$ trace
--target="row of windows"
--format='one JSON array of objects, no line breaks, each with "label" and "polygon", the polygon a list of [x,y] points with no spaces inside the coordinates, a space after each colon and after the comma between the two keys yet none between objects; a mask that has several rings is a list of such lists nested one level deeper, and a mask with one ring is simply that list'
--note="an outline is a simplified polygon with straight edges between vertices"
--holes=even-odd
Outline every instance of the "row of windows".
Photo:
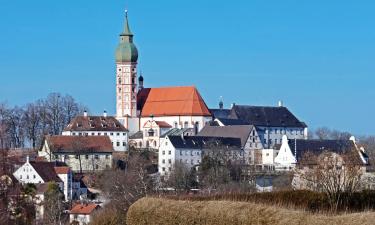
[{"label": "row of windows", "polygon": [[198,156],[200,155],[200,151],[191,151],[193,150],[189,151],[182,151],[181,149],[180,154],[181,156],[185,154],[182,152],[185,152],[186,157],[188,155],[193,156],[195,152],[195,155],[199,155]]},{"label": "row of windows", "polygon": [[[99,156],[101,155],[94,155],[95,160],[96,159],[98,159],[103,158]],[[64,159],[66,160],[70,158],[70,155],[64,155]],[[105,155],[104,158],[106,159],[110,159],[110,155]],[[77,154],[75,155],[74,156],[75,159],[79,159],[79,156],[81,156]],[[55,159],[59,159],[60,157],[59,155],[55,155],[54,157]],[[85,155],[84,157],[85,159],[89,159],[89,155]],[[83,157],[82,155],[81,157]]]},{"label": "row of windows", "polygon": [[[29,179],[29,175],[26,175],[26,179]],[[33,175],[33,179],[36,179],[36,175]],[[22,179],[22,175],[20,175],[20,179]]]},{"label": "row of windows", "polygon": [[[74,136],[78,135],[79,136],[87,136],[90,134],[85,132],[83,133],[81,132],[77,133],[73,132],[72,135]],[[101,132],[96,133],[92,132],[91,133],[90,132],[91,136],[95,136],[95,135],[99,136],[103,135],[102,134]],[[114,133],[112,132],[108,134],[109,133],[105,132],[103,134],[105,136],[114,136]],[[120,133],[116,133],[116,136],[120,136],[122,134]],[[123,136],[126,136],[126,133],[122,133]]]},{"label": "row of windows", "polygon": [[[271,135],[272,133],[279,134],[284,134],[288,133],[297,135],[298,134],[304,135],[302,134],[304,134],[304,130],[300,130],[286,129],[270,129],[269,132]],[[264,132],[266,133],[269,131],[267,130]]]},{"label": "row of windows", "polygon": [[[119,147],[121,146],[121,143],[120,142],[116,142],[116,146]],[[125,147],[126,146],[126,142],[122,142],[122,146]],[[115,146],[113,141],[112,144],[114,146]]]}]

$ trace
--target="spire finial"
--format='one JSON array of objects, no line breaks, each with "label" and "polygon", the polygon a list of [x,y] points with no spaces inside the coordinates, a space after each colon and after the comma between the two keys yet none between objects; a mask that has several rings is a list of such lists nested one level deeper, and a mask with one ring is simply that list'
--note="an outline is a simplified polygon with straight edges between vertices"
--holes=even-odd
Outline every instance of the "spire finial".
[{"label": "spire finial", "polygon": [[125,19],[124,30],[122,34],[120,35],[127,36],[133,36],[132,32],[131,32],[128,20],[128,11],[126,8],[125,13]]}]

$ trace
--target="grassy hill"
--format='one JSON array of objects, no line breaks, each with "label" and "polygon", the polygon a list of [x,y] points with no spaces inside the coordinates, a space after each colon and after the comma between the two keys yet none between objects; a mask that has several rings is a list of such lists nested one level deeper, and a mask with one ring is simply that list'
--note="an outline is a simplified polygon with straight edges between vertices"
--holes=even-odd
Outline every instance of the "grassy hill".
[{"label": "grassy hill", "polygon": [[358,224],[363,225],[370,225],[375,224],[375,212],[354,213],[331,216],[320,214],[313,214],[309,212],[259,204],[249,202],[227,201],[187,201],[157,198],[142,198],[130,207],[127,216],[127,224],[132,225],[143,225],[147,224],[160,225],[174,225],[178,224],[183,225],[199,224],[212,225],[224,224],[237,225],[354,225]]}]

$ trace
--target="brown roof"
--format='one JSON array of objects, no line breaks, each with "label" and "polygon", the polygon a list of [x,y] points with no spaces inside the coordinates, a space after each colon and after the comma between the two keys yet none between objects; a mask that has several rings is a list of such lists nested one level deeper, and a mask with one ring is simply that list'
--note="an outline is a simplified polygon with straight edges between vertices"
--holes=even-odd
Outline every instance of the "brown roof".
[{"label": "brown roof", "polygon": [[243,147],[246,143],[249,137],[250,133],[253,129],[254,127],[251,125],[244,125],[224,126],[212,126],[206,125],[198,134],[197,136],[218,137],[236,138],[240,138]]},{"label": "brown roof", "polygon": [[64,130],[65,131],[78,131],[76,132],[83,131],[105,131],[126,132],[128,131],[115,117],[111,116],[77,116],[70,122]]},{"label": "brown roof", "polygon": [[59,174],[68,174],[70,170],[70,167],[56,167],[54,168],[56,173]]},{"label": "brown roof", "polygon": [[57,153],[75,153],[79,152],[83,153],[108,152],[113,152],[113,146],[111,141],[108,136],[47,136],[46,139],[48,144],[51,151]]},{"label": "brown roof", "polygon": [[166,122],[164,121],[155,121],[156,124],[161,128],[171,128],[172,126]]},{"label": "brown roof", "polygon": [[86,215],[90,214],[95,210],[100,208],[101,207],[97,204],[93,203],[83,204],[85,203],[79,203],[75,205],[74,205],[70,211],[70,214],[86,214]]},{"label": "brown roof", "polygon": [[158,116],[176,116],[180,115],[191,116],[211,116],[211,114],[205,103],[203,99],[196,88],[192,86],[186,86],[182,87],[166,87],[160,88],[142,89],[138,95],[138,100],[142,102],[138,106],[141,111],[141,115],[146,117],[151,115]]},{"label": "brown roof", "polygon": [[45,182],[52,182],[50,181],[58,182],[62,182],[62,180],[60,179],[55,171],[55,163],[53,162],[30,162],[31,165],[36,171],[43,180]]}]

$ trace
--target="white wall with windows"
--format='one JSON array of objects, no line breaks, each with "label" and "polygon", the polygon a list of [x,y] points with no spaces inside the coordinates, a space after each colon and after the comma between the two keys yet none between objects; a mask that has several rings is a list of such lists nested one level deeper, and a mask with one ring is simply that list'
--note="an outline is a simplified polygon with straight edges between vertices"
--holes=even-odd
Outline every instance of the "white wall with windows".
[{"label": "white wall with windows", "polygon": [[112,143],[113,147],[115,151],[127,151],[128,147],[128,132],[118,131],[69,131],[66,131],[62,132],[62,135],[67,136],[108,136],[110,139]]}]

